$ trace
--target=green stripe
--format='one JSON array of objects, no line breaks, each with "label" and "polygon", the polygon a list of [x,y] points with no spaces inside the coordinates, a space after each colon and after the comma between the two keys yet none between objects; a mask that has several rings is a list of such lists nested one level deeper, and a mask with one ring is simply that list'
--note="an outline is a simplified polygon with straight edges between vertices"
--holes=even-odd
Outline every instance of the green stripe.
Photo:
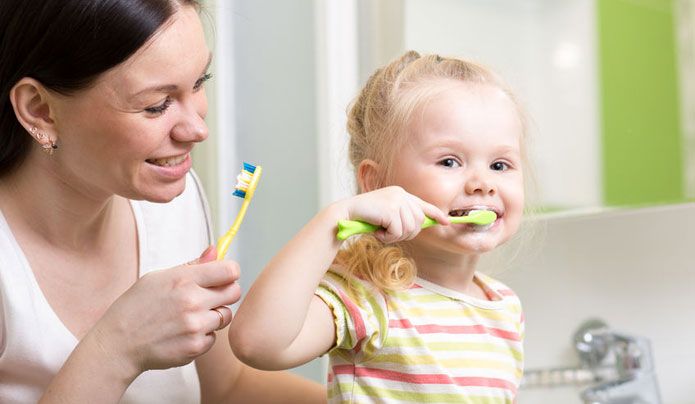
[{"label": "green stripe", "polygon": [[599,33],[599,68],[601,84],[601,99],[604,195],[604,202],[609,205],[646,204],[682,200],[684,193],[682,142],[680,123],[680,104],[676,54],[674,4],[672,0],[597,0],[597,21]]}]

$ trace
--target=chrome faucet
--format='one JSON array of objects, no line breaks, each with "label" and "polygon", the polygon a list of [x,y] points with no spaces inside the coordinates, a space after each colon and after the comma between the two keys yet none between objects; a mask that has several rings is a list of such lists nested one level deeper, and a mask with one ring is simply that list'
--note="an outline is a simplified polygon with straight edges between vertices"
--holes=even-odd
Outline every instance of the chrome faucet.
[{"label": "chrome faucet", "polygon": [[661,404],[661,402],[650,344],[647,338],[622,334],[608,328],[601,320],[593,319],[584,323],[576,332],[574,338],[575,348],[579,355],[583,367],[594,374],[596,384],[592,385],[581,392],[581,397],[585,404]]},{"label": "chrome faucet", "polygon": [[573,343],[582,365],[576,367],[535,369],[525,370],[521,386],[524,389],[564,386],[582,386],[580,394],[583,404],[661,404],[660,394],[655,373],[650,344],[646,338],[627,335],[610,329],[602,320],[592,319],[583,323],[574,334]]}]

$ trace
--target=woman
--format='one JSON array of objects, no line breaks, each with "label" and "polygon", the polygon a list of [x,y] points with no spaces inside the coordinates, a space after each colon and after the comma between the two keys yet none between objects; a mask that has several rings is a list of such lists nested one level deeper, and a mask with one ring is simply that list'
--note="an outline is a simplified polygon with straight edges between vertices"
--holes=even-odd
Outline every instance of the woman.
[{"label": "woman", "polygon": [[191,167],[190,150],[207,137],[205,83],[211,57],[198,16],[197,0],[3,0],[0,4],[0,280],[0,402],[140,402],[325,402],[322,387],[289,374],[262,372],[241,365],[232,354],[225,339],[215,335],[229,324],[233,313],[226,306],[239,299],[237,263],[215,261],[214,247],[200,253],[212,241],[205,201]]}]

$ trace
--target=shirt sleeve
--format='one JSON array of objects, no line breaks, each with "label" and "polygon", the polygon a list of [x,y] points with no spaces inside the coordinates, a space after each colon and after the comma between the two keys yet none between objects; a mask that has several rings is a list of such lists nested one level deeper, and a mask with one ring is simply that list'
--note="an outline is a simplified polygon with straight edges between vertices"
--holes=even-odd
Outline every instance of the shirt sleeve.
[{"label": "shirt sleeve", "polygon": [[388,313],[386,301],[384,295],[372,285],[362,280],[352,277],[347,279],[345,275],[330,270],[324,277],[315,293],[320,298],[327,304],[333,313],[336,330],[336,340],[333,350],[339,350],[348,351],[353,355],[371,356],[375,351],[382,347],[388,330]]}]

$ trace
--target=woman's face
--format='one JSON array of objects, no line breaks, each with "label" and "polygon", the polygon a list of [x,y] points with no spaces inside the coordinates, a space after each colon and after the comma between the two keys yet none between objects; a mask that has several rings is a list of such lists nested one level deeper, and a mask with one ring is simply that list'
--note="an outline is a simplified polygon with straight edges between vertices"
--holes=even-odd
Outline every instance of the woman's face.
[{"label": "woman's face", "polygon": [[182,7],[145,45],[126,61],[101,75],[92,87],[70,96],[52,95],[51,113],[60,147],[54,155],[56,175],[69,186],[91,198],[104,198],[116,194],[129,198],[161,202],[169,201],[184,191],[186,173],[191,169],[190,152],[196,143],[205,140],[208,134],[204,118],[207,112],[207,103],[204,86],[211,57],[197,12],[193,7]]}]

